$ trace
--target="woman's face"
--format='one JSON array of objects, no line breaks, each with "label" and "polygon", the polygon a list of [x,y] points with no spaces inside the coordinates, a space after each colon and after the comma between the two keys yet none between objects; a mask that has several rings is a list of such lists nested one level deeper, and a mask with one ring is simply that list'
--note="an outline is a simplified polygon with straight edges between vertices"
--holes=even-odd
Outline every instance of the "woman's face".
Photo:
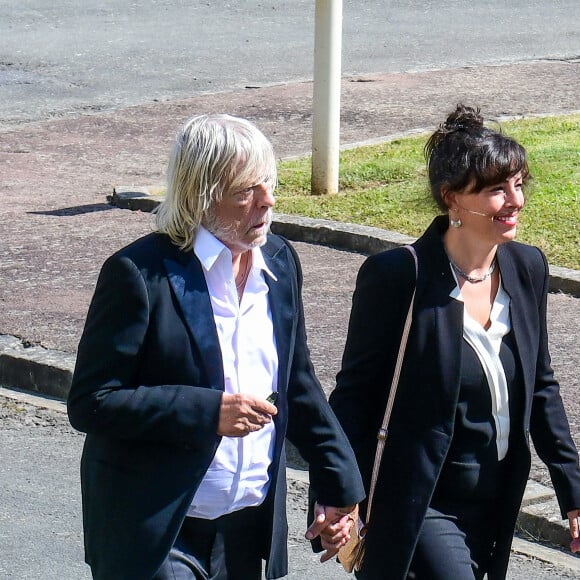
[{"label": "woman's face", "polygon": [[450,208],[453,216],[459,216],[465,230],[482,237],[495,244],[513,240],[516,234],[519,214],[525,203],[524,195],[522,189],[523,183],[522,172],[518,173],[501,183],[485,187],[481,191],[473,193],[468,186],[466,191],[454,195]]}]

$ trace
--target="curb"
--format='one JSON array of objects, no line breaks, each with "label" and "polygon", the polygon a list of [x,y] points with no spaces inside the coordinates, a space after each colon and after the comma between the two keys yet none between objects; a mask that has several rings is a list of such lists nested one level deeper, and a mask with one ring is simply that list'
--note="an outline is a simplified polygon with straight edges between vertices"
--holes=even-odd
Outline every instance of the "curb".
[{"label": "curb", "polygon": [[[275,213],[271,228],[272,232],[284,236],[290,240],[329,246],[334,248],[368,255],[414,242],[415,238],[396,232],[379,228],[335,221]],[[122,209],[149,212],[153,211],[163,199],[162,187],[135,187],[119,186],[114,188],[113,195],[106,197],[111,204]],[[550,278],[549,289],[552,292],[561,292],[580,298],[580,270],[576,270],[549,265]]]},{"label": "curb", "polygon": [[567,568],[569,571],[578,573],[578,577],[580,577],[580,557],[574,555],[569,552],[564,552],[560,550],[540,545],[532,541],[525,540],[518,537],[514,537],[511,549],[513,553],[518,554],[541,561],[554,566]]},{"label": "curb", "polygon": [[559,506],[553,489],[542,485],[532,480],[528,480],[516,524],[516,531],[520,536],[533,541],[569,549],[571,539],[568,520],[561,520]]},{"label": "curb", "polygon": [[64,399],[68,396],[76,357],[71,354],[59,351],[46,349],[40,346],[28,346],[16,337],[5,335],[0,335],[0,385],[9,385],[18,389],[49,396]]}]

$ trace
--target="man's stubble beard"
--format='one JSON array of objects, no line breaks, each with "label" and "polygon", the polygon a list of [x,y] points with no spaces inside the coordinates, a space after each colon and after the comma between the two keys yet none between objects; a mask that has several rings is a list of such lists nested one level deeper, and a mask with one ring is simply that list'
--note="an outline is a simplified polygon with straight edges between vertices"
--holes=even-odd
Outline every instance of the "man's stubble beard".
[{"label": "man's stubble beard", "polygon": [[[210,210],[202,221],[202,225],[219,240],[226,245],[234,245],[241,242],[239,233],[236,229],[236,223],[231,223],[227,224],[218,218]],[[263,246],[267,240],[267,235],[270,231],[272,221],[273,211],[269,209],[264,219],[267,223],[266,232],[253,242],[243,244],[249,249]]]}]

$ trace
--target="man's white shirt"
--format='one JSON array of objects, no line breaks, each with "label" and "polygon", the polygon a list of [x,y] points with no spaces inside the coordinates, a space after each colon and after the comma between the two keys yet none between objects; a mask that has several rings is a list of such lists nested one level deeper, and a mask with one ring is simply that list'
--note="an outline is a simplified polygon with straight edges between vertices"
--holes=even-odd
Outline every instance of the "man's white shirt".
[{"label": "man's white shirt", "polygon": [[[239,300],[233,273],[231,252],[227,247],[204,228],[199,228],[194,245],[194,251],[202,265],[210,296],[223,362],[225,394],[247,393],[265,399],[277,388],[278,360],[265,275],[276,278],[266,265],[260,248],[252,248],[252,264],[241,301]],[[187,516],[212,519],[243,508],[260,505],[268,492],[269,485],[268,470],[273,458],[275,439],[275,426],[273,420],[261,429],[244,437],[223,437],[212,461],[194,497]]]}]

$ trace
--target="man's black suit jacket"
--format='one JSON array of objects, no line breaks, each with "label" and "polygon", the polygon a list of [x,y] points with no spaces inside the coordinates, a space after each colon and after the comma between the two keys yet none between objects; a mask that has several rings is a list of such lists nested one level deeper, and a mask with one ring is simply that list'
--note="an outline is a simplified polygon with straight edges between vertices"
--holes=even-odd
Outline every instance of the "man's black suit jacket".
[{"label": "man's black suit jacket", "polygon": [[[180,528],[194,494],[212,460],[220,440],[217,429],[221,398],[224,387],[223,366],[211,304],[201,265],[193,253],[180,251],[164,234],[153,233],[135,242],[109,258],[102,268],[82,336],[68,404],[71,425],[87,434],[81,464],[81,473],[86,557],[96,579],[149,579],[164,560]],[[268,579],[287,574],[287,527],[285,507],[286,488],[284,440],[287,436],[310,464],[310,482],[321,504],[340,506],[356,503],[365,497],[356,460],[314,374],[307,346],[301,295],[302,276],[295,252],[284,239],[271,235],[262,249],[266,263],[278,281],[267,279],[279,363],[275,453],[271,471],[271,488],[265,503],[271,515],[271,543],[264,546]]]}]

